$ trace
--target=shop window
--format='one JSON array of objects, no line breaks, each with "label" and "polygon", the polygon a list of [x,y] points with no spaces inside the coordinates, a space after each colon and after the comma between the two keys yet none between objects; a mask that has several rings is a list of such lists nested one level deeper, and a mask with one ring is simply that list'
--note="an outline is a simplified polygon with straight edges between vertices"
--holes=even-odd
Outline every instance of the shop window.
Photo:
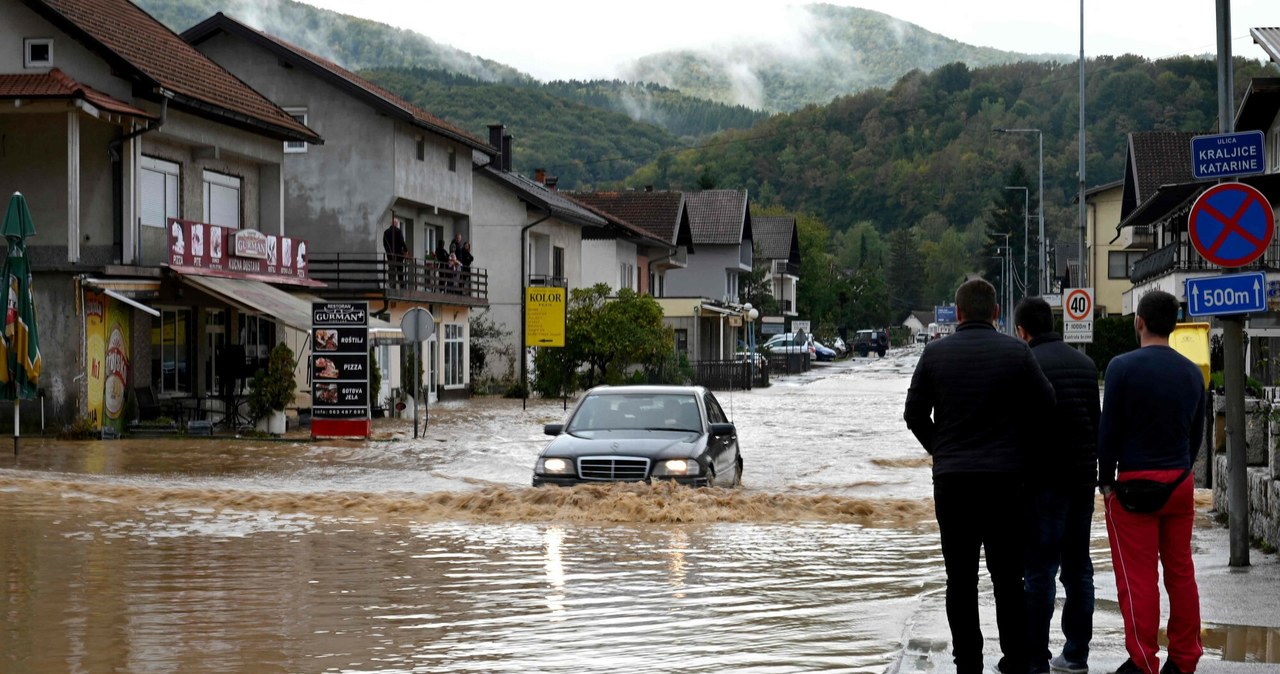
[{"label": "shop window", "polygon": [[238,229],[241,225],[241,178],[206,170],[203,174],[203,222]]},{"label": "shop window", "polygon": [[206,345],[204,364],[204,390],[206,395],[211,396],[221,395],[221,377],[226,368],[227,364],[217,362],[220,356],[225,357],[223,349],[226,343],[226,311],[219,309],[206,309],[206,321],[205,325]]},{"label": "shop window", "polygon": [[192,362],[193,352],[192,345],[193,333],[192,310],[188,308],[167,309],[161,308],[160,316],[152,319],[151,351],[152,355],[152,386],[158,395],[190,395],[193,390],[192,381],[193,371]]},{"label": "shop window", "polygon": [[263,316],[243,314],[240,317],[240,325],[238,333],[239,342],[244,348],[246,363],[246,378],[250,378],[260,369],[266,368],[270,352],[277,342],[277,332],[276,325],[272,319]]},{"label": "shop window", "polygon": [[169,218],[179,218],[179,192],[181,168],[179,164],[156,158],[144,156],[141,162],[140,172],[141,194],[141,223],[146,226],[165,227]]},{"label": "shop window", "polygon": [[465,383],[464,372],[464,351],[463,326],[456,324],[444,324],[444,352],[445,386],[460,386]]}]

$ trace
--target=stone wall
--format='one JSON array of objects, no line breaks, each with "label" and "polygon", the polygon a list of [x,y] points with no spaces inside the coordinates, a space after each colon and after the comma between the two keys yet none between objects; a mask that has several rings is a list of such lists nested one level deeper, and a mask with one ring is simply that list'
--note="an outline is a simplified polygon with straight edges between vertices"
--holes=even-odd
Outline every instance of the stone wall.
[{"label": "stone wall", "polygon": [[[1249,494],[1249,523],[1250,537],[1280,549],[1280,404],[1257,399],[1246,399],[1246,453],[1248,469],[1247,479]],[[1213,507],[1218,513],[1229,514],[1227,487],[1229,469],[1226,451],[1224,397],[1214,396],[1213,428],[1210,437],[1213,449],[1212,462],[1208,462],[1204,451],[1196,465],[1197,486],[1213,486]]]}]

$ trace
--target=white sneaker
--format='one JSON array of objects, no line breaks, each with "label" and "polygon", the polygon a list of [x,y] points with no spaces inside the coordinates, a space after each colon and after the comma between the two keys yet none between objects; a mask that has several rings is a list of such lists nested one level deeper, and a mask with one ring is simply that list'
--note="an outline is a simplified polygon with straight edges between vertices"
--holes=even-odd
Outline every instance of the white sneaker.
[{"label": "white sneaker", "polygon": [[1052,672],[1064,674],[1088,674],[1089,669],[1087,664],[1071,662],[1065,659],[1061,654],[1053,658],[1049,663]]}]

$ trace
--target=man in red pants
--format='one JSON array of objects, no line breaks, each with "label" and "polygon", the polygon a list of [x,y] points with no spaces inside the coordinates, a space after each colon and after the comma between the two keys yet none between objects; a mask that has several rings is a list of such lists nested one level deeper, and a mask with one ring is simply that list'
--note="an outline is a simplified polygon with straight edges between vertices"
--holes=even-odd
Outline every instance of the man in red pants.
[{"label": "man in red pants", "polygon": [[[1157,290],[1141,297],[1134,322],[1141,348],[1113,359],[1107,368],[1098,443],[1099,483],[1104,497],[1107,525],[1129,658],[1115,674],[1193,674],[1201,656],[1199,599],[1191,551],[1192,526],[1195,514],[1193,488],[1189,474],[1204,435],[1205,387],[1201,369],[1169,346],[1169,337],[1176,323],[1179,301],[1171,294]],[[1167,486],[1168,499],[1161,504],[1157,498],[1142,512],[1131,511],[1136,501],[1121,502],[1117,487],[1133,480],[1147,480]],[[1168,624],[1168,660],[1162,669],[1157,655],[1160,614],[1157,563],[1162,564],[1170,608]]]}]

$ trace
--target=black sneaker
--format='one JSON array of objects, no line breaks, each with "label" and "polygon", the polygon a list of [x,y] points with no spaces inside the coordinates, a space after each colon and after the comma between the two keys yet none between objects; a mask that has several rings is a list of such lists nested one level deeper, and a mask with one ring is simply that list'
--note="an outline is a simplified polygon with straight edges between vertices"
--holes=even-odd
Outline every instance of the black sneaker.
[{"label": "black sneaker", "polygon": [[1194,674],[1194,672],[1184,672],[1177,667],[1171,660],[1167,660],[1165,664],[1160,670],[1160,674]]},{"label": "black sneaker", "polygon": [[1129,658],[1119,667],[1115,670],[1114,674],[1145,674],[1144,670],[1143,670],[1135,664],[1131,658]]}]

